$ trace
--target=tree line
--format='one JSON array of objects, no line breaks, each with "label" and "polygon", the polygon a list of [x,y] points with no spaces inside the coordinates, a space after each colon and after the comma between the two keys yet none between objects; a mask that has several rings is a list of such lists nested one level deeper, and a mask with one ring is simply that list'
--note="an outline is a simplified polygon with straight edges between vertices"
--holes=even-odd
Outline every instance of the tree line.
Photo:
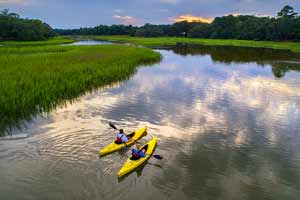
[{"label": "tree line", "polygon": [[300,16],[295,12],[293,7],[289,6],[285,6],[277,15],[276,17],[259,17],[252,15],[239,15],[237,16],[231,15],[215,18],[211,24],[195,22],[190,23],[186,21],[165,25],[154,25],[148,23],[141,27],[132,26],[116,25],[108,26],[102,25],[90,28],[70,29],[66,30],[62,29],[55,29],[56,33],[63,35],[125,35],[145,37],[154,37],[169,36],[201,38],[224,39],[234,39],[257,40],[286,41],[300,40]]},{"label": "tree line", "polygon": [[53,30],[49,25],[39,20],[33,19],[24,19],[15,13],[10,13],[8,9],[0,10],[0,40],[13,40],[26,41],[45,40],[57,34],[64,35],[125,35],[145,37],[175,36],[180,37],[206,38],[221,39],[235,39],[258,40],[285,41],[293,41],[300,40],[300,17],[291,6],[285,6],[277,15],[276,17],[259,17],[252,15],[243,15],[235,16],[231,15],[215,18],[211,24],[206,23],[194,22],[190,23],[186,21],[163,25],[154,25],[148,23],[141,27],[129,25],[113,25],[109,26],[105,25],[100,25],[95,27],[75,29],[57,29]]},{"label": "tree line", "polygon": [[10,13],[8,9],[2,9],[4,10],[0,10],[0,40],[7,40],[28,41],[32,41],[45,40],[56,35],[56,34],[52,28],[47,24],[42,22],[42,21],[34,19],[25,19],[21,18],[18,14],[14,13]]},{"label": "tree line", "polygon": [[288,40],[300,40],[300,18],[293,8],[289,6],[285,6],[277,15],[276,17],[259,17],[247,15],[243,15],[235,16],[231,15],[222,17],[216,17],[212,24],[205,24],[197,25],[193,27],[189,30],[189,36],[192,37],[213,38],[228,39],[235,39],[258,40],[277,40],[281,41]]}]

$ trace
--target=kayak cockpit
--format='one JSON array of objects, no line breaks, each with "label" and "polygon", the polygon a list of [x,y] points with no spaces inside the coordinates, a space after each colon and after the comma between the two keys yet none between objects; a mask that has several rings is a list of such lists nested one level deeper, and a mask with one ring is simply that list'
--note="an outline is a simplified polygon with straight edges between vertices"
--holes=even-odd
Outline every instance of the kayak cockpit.
[{"label": "kayak cockpit", "polygon": [[[149,144],[148,146],[148,144],[146,145],[139,150],[140,151],[145,150],[146,153],[148,149]],[[130,158],[130,160],[138,160],[142,157],[138,158],[137,158],[132,155]]]},{"label": "kayak cockpit", "polygon": [[[134,131],[133,133],[126,135],[128,139],[130,139],[134,137],[135,133]],[[116,140],[115,139],[115,144],[119,145],[122,144],[124,143],[119,142]]]}]

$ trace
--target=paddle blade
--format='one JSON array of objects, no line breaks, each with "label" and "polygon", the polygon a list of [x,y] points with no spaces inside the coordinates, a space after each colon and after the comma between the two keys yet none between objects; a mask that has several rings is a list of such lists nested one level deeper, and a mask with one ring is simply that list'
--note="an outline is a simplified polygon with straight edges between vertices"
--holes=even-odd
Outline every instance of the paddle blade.
[{"label": "paddle blade", "polygon": [[153,155],[153,157],[160,160],[164,158],[160,155]]},{"label": "paddle blade", "polygon": [[117,130],[116,126],[110,122],[109,121],[109,126],[114,129]]}]

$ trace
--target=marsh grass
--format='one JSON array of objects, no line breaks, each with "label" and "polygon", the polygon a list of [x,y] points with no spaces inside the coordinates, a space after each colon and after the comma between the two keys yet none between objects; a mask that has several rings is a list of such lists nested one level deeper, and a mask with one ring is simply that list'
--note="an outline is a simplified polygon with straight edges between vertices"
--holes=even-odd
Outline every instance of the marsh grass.
[{"label": "marsh grass", "polygon": [[146,46],[154,46],[171,45],[175,45],[178,43],[189,43],[205,45],[219,46],[234,46],[247,47],[264,48],[268,48],[286,50],[290,50],[294,52],[300,52],[300,42],[284,42],[262,41],[243,40],[221,39],[201,39],[197,38],[169,37],[164,37],[148,38],[140,37],[118,36],[94,36],[94,39],[101,40],[121,42],[125,42],[135,44]]},{"label": "marsh grass", "polygon": [[46,46],[24,47],[0,47],[0,134],[6,132],[10,127],[18,125],[21,121],[31,119],[34,115],[50,111],[58,105],[62,105],[65,102],[94,89],[114,82],[128,79],[135,72],[137,65],[155,62],[160,60],[160,55],[147,48],[139,48],[130,46],[118,45],[105,45],[101,46]]},{"label": "marsh grass", "polygon": [[51,45],[68,44],[75,42],[75,40],[70,37],[60,36],[56,37],[55,37],[48,40],[42,41],[22,41],[24,42],[16,41],[0,41],[0,45],[7,46],[38,46]]}]

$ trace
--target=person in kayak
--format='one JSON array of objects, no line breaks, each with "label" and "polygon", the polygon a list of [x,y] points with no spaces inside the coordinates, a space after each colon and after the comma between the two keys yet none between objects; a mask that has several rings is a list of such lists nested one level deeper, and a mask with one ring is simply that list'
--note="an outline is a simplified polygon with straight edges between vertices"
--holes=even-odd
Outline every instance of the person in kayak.
[{"label": "person in kayak", "polygon": [[115,141],[117,145],[118,144],[126,143],[130,140],[129,139],[124,132],[123,129],[120,129],[118,134],[117,135],[117,140]]},{"label": "person in kayak", "polygon": [[136,145],[137,149],[132,149],[132,155],[131,160],[137,160],[141,158],[146,157],[146,149],[140,149],[140,146],[138,145]]}]

